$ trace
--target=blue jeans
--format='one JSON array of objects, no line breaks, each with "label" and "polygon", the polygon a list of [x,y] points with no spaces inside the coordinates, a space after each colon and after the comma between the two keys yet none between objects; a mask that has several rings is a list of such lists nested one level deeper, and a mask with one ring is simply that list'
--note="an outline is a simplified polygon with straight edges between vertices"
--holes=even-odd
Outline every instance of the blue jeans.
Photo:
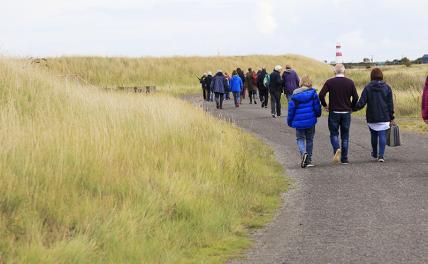
[{"label": "blue jeans", "polygon": [[[328,119],[328,124],[330,132],[330,138],[334,153],[339,149],[341,149],[341,162],[348,161],[349,137],[350,128],[351,120],[351,113],[343,113],[345,114],[330,112]],[[341,144],[340,146],[339,139],[339,132],[340,130]]]},{"label": "blue jeans", "polygon": [[[371,138],[372,150],[373,155],[378,155],[378,157],[384,157],[385,150],[387,138],[387,130],[379,131],[377,131],[370,129],[371,134]],[[378,147],[378,142],[379,144],[379,150]]]},{"label": "blue jeans", "polygon": [[308,155],[309,161],[311,161],[313,150],[313,141],[315,133],[315,125],[314,127],[306,129],[296,129],[297,146],[298,146],[301,155],[305,154],[306,152]]},{"label": "blue jeans", "polygon": [[233,92],[233,94],[235,106],[238,106],[240,103],[240,94],[242,93],[238,92]]}]

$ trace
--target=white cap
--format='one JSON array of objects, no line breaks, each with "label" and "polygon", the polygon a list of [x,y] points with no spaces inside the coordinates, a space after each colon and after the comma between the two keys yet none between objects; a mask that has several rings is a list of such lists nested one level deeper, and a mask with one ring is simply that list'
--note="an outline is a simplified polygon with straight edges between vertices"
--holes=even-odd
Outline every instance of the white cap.
[{"label": "white cap", "polygon": [[282,66],[280,65],[276,65],[278,66],[275,66],[274,70],[277,71],[281,71],[282,70]]},{"label": "white cap", "polygon": [[222,73],[222,71],[223,70],[219,69],[218,68],[217,73]]},{"label": "white cap", "polygon": [[212,75],[212,72],[210,71],[209,70],[207,74],[209,75]]}]

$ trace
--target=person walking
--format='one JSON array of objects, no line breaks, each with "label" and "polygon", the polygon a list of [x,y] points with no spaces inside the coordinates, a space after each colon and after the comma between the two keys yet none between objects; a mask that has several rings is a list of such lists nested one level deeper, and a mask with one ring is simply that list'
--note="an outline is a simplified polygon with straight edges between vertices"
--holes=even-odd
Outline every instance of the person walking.
[{"label": "person walking", "polygon": [[265,79],[268,74],[265,68],[262,68],[261,72],[260,73],[257,78],[257,86],[259,91],[259,95],[261,103],[261,107],[267,108],[268,100],[269,96],[268,95],[268,87],[265,86],[268,84],[265,84]]},{"label": "person walking", "polygon": [[222,72],[222,70],[218,70],[216,74],[213,78],[211,84],[211,90],[214,92],[215,96],[216,105],[217,109],[223,109],[223,104],[225,89],[228,89],[228,84],[227,80]]},{"label": "person walking", "polygon": [[422,97],[422,117],[425,123],[428,124],[428,76],[427,76],[425,85]]},{"label": "person walking", "polygon": [[255,96],[256,94],[257,89],[256,85],[255,76],[256,75],[254,71],[250,68],[249,68],[247,73],[246,76],[246,81],[245,81],[247,88],[250,101],[250,104],[252,104],[254,99],[254,104],[257,104]]},{"label": "person walking", "polygon": [[205,79],[207,77],[207,73],[204,73],[202,77],[200,79],[198,76],[199,81],[201,85],[203,96],[204,101],[208,100],[207,99],[205,84],[206,84]]},{"label": "person walking", "polygon": [[245,83],[245,75],[241,68],[237,68],[237,72],[242,81],[242,82],[244,85],[243,90],[242,88],[240,99],[240,104],[242,101],[242,99],[245,99],[245,92],[246,94],[245,88],[246,84]]},{"label": "person walking", "polygon": [[[336,76],[326,81],[319,95],[320,100],[322,104],[329,113],[328,120],[328,125],[330,132],[330,138],[333,149],[334,155],[333,161],[344,165],[349,164],[348,156],[349,142],[349,136],[351,121],[351,114],[357,103],[359,98],[354,82],[350,79],[345,77],[345,66],[342,64],[337,64],[334,69]],[[327,105],[325,98],[327,93],[329,93],[329,104]],[[340,130],[341,144],[339,142],[339,132]]]},{"label": "person walking", "polygon": [[313,167],[312,161],[313,145],[313,141],[315,133],[315,127],[317,120],[321,115],[321,104],[316,91],[312,86],[312,80],[307,76],[302,77],[302,83],[300,88],[294,90],[293,93],[288,102],[288,115],[287,120],[288,126],[296,129],[297,146],[301,155],[301,168]]},{"label": "person walking", "polygon": [[207,73],[207,77],[205,79],[205,87],[206,91],[207,101],[213,101],[213,97],[211,88],[211,84],[213,77],[212,78],[212,74],[209,70]]},{"label": "person walking", "polygon": [[240,96],[241,92],[243,89],[243,84],[242,80],[239,76],[236,70],[234,72],[233,70],[232,76],[230,82],[230,89],[233,95],[235,107],[239,107],[240,103]]},{"label": "person walking", "polygon": [[292,69],[290,65],[286,65],[286,69],[283,74],[282,77],[284,84],[284,95],[285,93],[287,99],[290,100],[291,95],[292,96],[295,89],[299,88],[300,82],[300,80],[298,75],[295,70]]},{"label": "person walking", "polygon": [[274,70],[270,75],[269,91],[271,98],[271,109],[272,117],[274,118],[281,116],[281,96],[283,89],[283,82],[281,76],[282,67],[280,65],[276,65],[278,66],[275,66]]},{"label": "person walking", "polygon": [[227,80],[229,85],[228,85],[226,89],[225,87],[225,100],[230,100],[230,88],[229,90],[231,76],[226,72],[225,73],[225,77]]},{"label": "person walking", "polygon": [[394,124],[394,108],[392,91],[390,86],[384,82],[382,71],[378,68],[376,68],[371,71],[371,82],[365,87],[357,104],[354,110],[361,110],[367,103],[366,117],[371,136],[371,141],[372,149],[371,156],[380,162],[384,162],[384,156],[387,138],[387,132],[390,126]]}]

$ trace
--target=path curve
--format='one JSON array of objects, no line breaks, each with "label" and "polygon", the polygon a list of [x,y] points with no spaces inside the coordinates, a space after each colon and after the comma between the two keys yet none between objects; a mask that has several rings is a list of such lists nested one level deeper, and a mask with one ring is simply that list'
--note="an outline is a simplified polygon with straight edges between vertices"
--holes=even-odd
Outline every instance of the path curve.
[{"label": "path curve", "polygon": [[386,163],[380,164],[370,159],[370,142],[368,129],[364,121],[354,117],[351,126],[350,165],[331,165],[332,154],[325,112],[317,125],[314,146],[314,158],[315,168],[303,169],[299,168],[299,156],[295,141],[295,131],[285,125],[283,118],[273,119],[267,109],[263,109],[259,105],[250,105],[246,100],[239,109],[235,109],[231,101],[226,101],[223,110],[216,110],[214,104],[199,101],[200,105],[215,116],[231,120],[241,127],[260,138],[273,148],[278,160],[285,168],[287,173],[295,182],[294,188],[284,195],[284,202],[273,222],[263,229],[254,232],[253,237],[255,241],[254,247],[247,251],[243,259],[231,260],[229,264],[246,263],[262,264],[285,263],[428,263],[428,136],[402,132],[402,146],[398,148],[386,148]]}]

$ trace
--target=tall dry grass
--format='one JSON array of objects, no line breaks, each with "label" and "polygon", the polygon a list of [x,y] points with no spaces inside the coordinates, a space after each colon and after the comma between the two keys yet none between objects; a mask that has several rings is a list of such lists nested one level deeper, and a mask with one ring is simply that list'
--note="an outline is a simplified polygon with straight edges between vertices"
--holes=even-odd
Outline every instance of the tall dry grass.
[{"label": "tall dry grass", "polygon": [[[111,93],[67,83],[46,73],[6,59],[0,60],[0,263],[217,263],[247,244],[245,227],[261,224],[279,203],[279,194],[286,186],[281,168],[274,160],[273,153],[256,139],[178,99],[162,95],[139,97],[125,94]],[[103,71],[88,73],[102,84]]]},{"label": "tall dry grass", "polygon": [[246,71],[250,66],[254,69],[265,67],[270,71],[278,64],[283,65],[289,64],[301,74],[309,74],[317,85],[321,85],[331,74],[331,67],[327,65],[309,58],[297,55],[275,56],[260,56],[201,57],[140,58],[115,58],[93,57],[66,57],[49,59],[48,63],[48,67],[50,71],[60,75],[67,74],[77,74],[91,83],[98,86],[114,88],[118,86],[155,85],[162,91],[175,94],[184,94],[196,92],[200,90],[200,85],[196,77],[201,75],[205,72],[210,71],[214,73],[219,69],[230,73],[238,67]]}]

